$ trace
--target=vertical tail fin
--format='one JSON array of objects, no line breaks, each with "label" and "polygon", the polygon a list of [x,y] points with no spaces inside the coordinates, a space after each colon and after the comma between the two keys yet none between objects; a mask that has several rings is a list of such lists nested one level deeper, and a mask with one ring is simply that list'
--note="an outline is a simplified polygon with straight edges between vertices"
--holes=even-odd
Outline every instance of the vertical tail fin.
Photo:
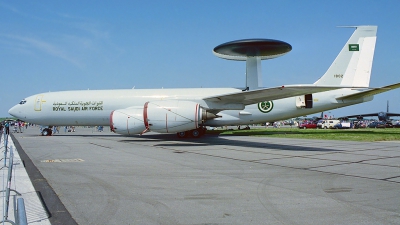
[{"label": "vertical tail fin", "polygon": [[376,39],[377,26],[351,26],[356,29],[325,74],[313,84],[320,85],[341,85],[346,86],[369,87],[370,78],[375,47]]}]

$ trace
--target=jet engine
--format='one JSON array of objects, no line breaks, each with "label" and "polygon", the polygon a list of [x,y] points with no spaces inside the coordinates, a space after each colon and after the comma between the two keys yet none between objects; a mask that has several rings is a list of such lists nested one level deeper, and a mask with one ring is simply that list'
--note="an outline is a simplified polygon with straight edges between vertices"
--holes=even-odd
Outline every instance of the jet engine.
[{"label": "jet engine", "polygon": [[169,100],[167,101],[162,101],[146,102],[142,107],[132,107],[113,111],[110,116],[110,127],[113,132],[124,135],[142,134],[148,131],[152,131],[160,133],[174,133],[186,131],[199,128],[202,123],[207,120],[218,117],[215,114],[208,112],[197,103],[188,101]]}]

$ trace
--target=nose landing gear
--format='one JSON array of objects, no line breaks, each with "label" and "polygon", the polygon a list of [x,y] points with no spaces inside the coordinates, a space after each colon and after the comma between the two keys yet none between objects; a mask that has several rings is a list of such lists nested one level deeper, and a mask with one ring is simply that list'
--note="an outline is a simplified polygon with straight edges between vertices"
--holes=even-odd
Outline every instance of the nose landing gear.
[{"label": "nose landing gear", "polygon": [[43,137],[44,136],[51,136],[52,134],[52,129],[50,128],[44,128],[41,133]]}]

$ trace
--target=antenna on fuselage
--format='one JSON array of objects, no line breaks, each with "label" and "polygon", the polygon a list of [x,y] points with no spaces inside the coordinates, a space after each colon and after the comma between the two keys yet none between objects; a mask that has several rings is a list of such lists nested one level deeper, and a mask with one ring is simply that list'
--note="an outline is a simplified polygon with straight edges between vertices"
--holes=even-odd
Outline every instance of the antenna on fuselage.
[{"label": "antenna on fuselage", "polygon": [[246,61],[246,88],[242,91],[250,90],[254,90],[262,87],[262,83],[261,60],[272,59],[283,55],[287,53],[292,50],[292,46],[285,42],[277,40],[269,39],[244,39],[225,43],[217,46],[213,49],[213,53],[217,56],[224,59],[242,61]]}]

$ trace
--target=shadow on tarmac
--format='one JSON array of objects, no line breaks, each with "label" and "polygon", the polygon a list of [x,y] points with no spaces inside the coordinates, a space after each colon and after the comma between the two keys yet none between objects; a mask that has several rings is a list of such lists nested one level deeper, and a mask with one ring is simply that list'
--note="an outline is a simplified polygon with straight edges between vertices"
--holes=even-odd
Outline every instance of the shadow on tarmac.
[{"label": "shadow on tarmac", "polygon": [[[334,149],[323,147],[310,147],[298,146],[291,144],[275,144],[264,142],[265,143],[247,141],[239,140],[229,140],[229,142],[225,139],[213,134],[207,134],[200,138],[179,138],[173,134],[157,134],[153,135],[151,134],[149,135],[138,136],[134,139],[130,139],[120,140],[120,142],[127,142],[125,143],[134,142],[143,142],[143,143],[156,141],[158,140],[164,142],[160,144],[156,144],[153,146],[166,147],[171,147],[198,146],[231,146],[240,147],[259,148],[263,149],[266,148],[275,150],[298,151],[308,151],[331,152],[339,152],[343,150]],[[178,142],[167,142],[169,141],[180,141]],[[263,139],[267,141],[269,140]]]}]

